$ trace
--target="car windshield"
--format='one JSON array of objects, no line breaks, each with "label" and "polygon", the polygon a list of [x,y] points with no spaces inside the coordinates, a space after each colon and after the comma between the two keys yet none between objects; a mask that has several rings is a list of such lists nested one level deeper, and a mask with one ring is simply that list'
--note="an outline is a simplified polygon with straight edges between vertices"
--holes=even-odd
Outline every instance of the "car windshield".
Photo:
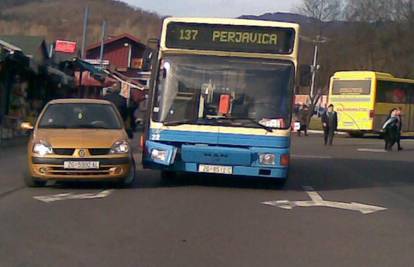
[{"label": "car windshield", "polygon": [[65,103],[63,104],[55,104],[49,105],[41,118],[39,122],[39,128],[70,129],[121,129],[122,125],[119,118],[112,105],[105,104],[71,103]]},{"label": "car windshield", "polygon": [[247,127],[260,128],[260,123],[273,128],[287,128],[291,118],[294,71],[293,63],[287,61],[204,56],[167,56],[162,60],[157,87],[157,99],[153,112],[153,119],[164,124],[179,124],[184,123],[218,125],[227,124]]}]

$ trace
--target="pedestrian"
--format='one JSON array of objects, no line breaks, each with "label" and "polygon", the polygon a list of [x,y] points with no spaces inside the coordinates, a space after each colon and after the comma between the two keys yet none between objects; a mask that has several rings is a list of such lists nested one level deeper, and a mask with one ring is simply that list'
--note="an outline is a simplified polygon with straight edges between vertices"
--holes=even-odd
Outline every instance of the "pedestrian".
[{"label": "pedestrian", "polygon": [[398,151],[404,150],[403,149],[401,146],[401,142],[402,124],[402,109],[400,106],[397,110],[396,114],[398,119],[398,127],[397,136],[396,143],[397,141]]},{"label": "pedestrian", "polygon": [[383,132],[384,139],[385,145],[385,150],[388,151],[392,151],[392,149],[394,145],[397,141],[398,135],[398,128],[399,120],[397,114],[397,109],[393,108],[390,112],[388,117],[384,123],[382,128]]},{"label": "pedestrian", "polygon": [[307,129],[307,122],[309,114],[309,110],[308,106],[304,104],[300,110],[299,111],[297,116],[297,120],[300,124],[300,126],[297,132],[298,136],[301,136],[302,131],[304,132],[305,136],[308,136]]},{"label": "pedestrian", "polygon": [[334,107],[331,103],[328,107],[327,111],[322,115],[321,119],[323,127],[324,133],[324,144],[327,145],[332,146],[335,133],[337,129],[338,123],[337,113],[338,112],[334,111]]},{"label": "pedestrian", "polygon": [[104,97],[103,99],[113,103],[115,105],[119,112],[124,122],[126,122],[128,113],[127,110],[127,102],[125,98],[120,95],[120,91],[121,91],[119,83],[114,83],[111,87],[107,89],[107,93]]}]

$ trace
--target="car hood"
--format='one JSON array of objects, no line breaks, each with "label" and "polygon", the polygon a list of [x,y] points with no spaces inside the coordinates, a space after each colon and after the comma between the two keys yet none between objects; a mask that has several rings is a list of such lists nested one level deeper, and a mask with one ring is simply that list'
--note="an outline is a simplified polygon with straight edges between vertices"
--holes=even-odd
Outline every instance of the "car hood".
[{"label": "car hood", "polygon": [[45,141],[49,143],[52,147],[57,148],[109,148],[117,141],[124,140],[128,140],[127,136],[124,130],[108,130],[96,129],[98,130],[90,129],[37,129],[34,134],[34,141]]}]

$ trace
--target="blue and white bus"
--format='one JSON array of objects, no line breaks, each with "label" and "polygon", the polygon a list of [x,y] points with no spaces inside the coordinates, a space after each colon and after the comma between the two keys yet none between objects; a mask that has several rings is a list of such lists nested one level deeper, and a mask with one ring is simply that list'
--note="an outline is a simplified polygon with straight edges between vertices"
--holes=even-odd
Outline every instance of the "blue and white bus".
[{"label": "blue and white bus", "polygon": [[289,169],[291,122],[295,77],[297,65],[299,25],[289,23],[231,19],[182,18],[167,18],[164,22],[158,52],[154,61],[152,81],[150,86],[148,119],[142,142],[143,148],[143,165],[147,168],[162,170],[164,178],[178,172],[211,173],[241,176],[275,178],[282,182],[287,179]]}]

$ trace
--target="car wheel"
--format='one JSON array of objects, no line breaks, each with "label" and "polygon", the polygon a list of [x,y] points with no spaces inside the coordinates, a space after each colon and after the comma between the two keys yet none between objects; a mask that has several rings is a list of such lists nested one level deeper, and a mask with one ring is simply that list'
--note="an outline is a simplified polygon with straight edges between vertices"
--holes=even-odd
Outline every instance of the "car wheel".
[{"label": "car wheel", "polygon": [[26,186],[29,187],[43,187],[45,186],[47,182],[45,181],[39,180],[31,176],[29,172],[27,170],[24,174],[24,181]]},{"label": "car wheel", "polygon": [[134,184],[136,177],[136,170],[135,161],[132,161],[130,171],[128,175],[121,180],[118,184],[121,187],[130,187]]}]

